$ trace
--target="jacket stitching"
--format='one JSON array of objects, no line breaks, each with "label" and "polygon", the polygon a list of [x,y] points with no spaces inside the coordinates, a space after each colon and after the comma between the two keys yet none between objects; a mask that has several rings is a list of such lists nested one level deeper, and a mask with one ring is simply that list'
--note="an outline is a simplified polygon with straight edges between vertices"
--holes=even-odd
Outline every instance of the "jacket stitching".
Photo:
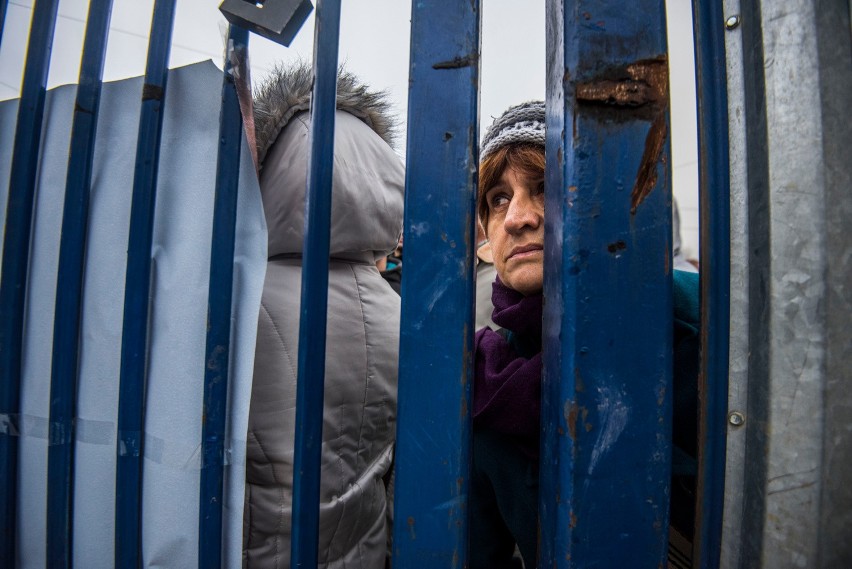
[{"label": "jacket stitching", "polygon": [[269,320],[280,342],[286,358],[289,367],[294,378],[297,377],[296,369],[293,365],[291,357],[281,332],[268,310],[265,304],[261,300],[261,307],[266,316]]}]

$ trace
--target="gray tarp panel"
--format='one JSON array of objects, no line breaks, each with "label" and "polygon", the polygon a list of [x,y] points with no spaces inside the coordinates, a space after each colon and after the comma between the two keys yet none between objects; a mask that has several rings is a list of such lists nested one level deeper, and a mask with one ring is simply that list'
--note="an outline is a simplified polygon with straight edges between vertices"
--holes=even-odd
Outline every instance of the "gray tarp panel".
[{"label": "gray tarp panel", "polygon": [[[143,501],[143,554],[145,567],[196,567],[202,398],[208,286],[222,74],[209,62],[170,71],[167,88],[152,253],[152,298]],[[81,342],[74,514],[74,562],[77,567],[96,568],[113,566],[116,423],[126,257],[137,130],[141,101],[142,77],[104,84],[97,137],[90,215]],[[48,405],[59,239],[75,86],[63,86],[48,92],[34,219],[23,350],[22,425],[20,452],[18,524],[21,567],[44,567]],[[235,262],[229,425],[225,497],[225,566],[240,567],[241,557],[245,442],[258,310],[266,264],[267,238],[256,175],[244,140],[241,166]],[[17,101],[0,102],[0,218],[4,224]]]}]

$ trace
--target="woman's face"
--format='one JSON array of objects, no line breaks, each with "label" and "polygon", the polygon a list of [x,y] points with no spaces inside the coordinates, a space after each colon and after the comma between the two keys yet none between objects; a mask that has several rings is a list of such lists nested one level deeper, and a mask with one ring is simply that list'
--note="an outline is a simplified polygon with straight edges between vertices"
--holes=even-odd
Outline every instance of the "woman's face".
[{"label": "woman's face", "polygon": [[487,235],[490,241],[495,267],[502,282],[507,286],[527,296],[541,292],[543,281],[544,209],[543,175],[533,176],[507,167],[498,182],[485,193],[488,212]]}]

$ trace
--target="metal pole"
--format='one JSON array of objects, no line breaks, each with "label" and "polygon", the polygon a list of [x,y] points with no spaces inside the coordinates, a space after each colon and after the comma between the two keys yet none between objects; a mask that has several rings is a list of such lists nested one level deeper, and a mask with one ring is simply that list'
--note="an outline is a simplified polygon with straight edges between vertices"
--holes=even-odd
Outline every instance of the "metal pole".
[{"label": "metal pole", "polygon": [[540,567],[654,567],[666,565],[671,454],[672,279],[671,270],[671,206],[666,42],[663,0],[572,2],[548,1],[547,100],[544,347],[540,505]]},{"label": "metal pole", "polygon": [[237,62],[247,62],[245,55],[248,39],[248,31],[232,25],[229,30],[228,52],[226,56],[222,90],[222,105],[220,113],[220,136],[211,251],[211,263],[208,302],[208,329],[206,341],[201,465],[198,569],[222,566],[222,520],[224,469],[224,448],[227,413],[227,399],[230,374],[230,346],[235,236],[241,143],[243,138],[242,119],[235,84],[235,73],[246,73]]},{"label": "metal pole", "polygon": [[474,299],[475,207],[478,161],[480,2],[441,1],[412,4],[412,26],[404,235],[405,251],[405,276],[402,283],[402,299],[393,555],[395,568],[460,567],[467,566],[468,488],[470,475],[471,389],[473,378],[473,307]]},{"label": "metal pole", "polygon": [[14,567],[16,560],[16,523],[19,420],[23,331],[33,207],[49,64],[58,5],[58,0],[37,0],[34,5],[23,85],[17,121],[7,204],[0,287],[0,310],[4,316],[0,320],[0,466],[0,527],[2,534],[0,545],[0,559],[5,566]]},{"label": "metal pole", "polygon": [[728,390],[730,310],[730,205],[731,201],[728,135],[728,109],[723,6],[717,2],[693,0],[697,92],[698,96],[700,239],[702,338],[702,357],[699,390],[702,407],[699,414],[699,466],[694,560],[697,567],[707,569],[719,567],[724,496]]},{"label": "metal pole", "polygon": [[340,0],[317,1],[313,64],[314,83],[312,96],[310,138],[310,159],[308,168],[301,301],[297,387],[296,427],[294,457],[293,510],[291,552],[291,566],[297,568],[312,568],[318,565],[319,504],[326,341],[326,333],[334,136],[340,13]]},{"label": "metal pole", "polygon": [[141,526],[142,478],[147,366],[151,248],[164,101],[168,71],[167,67],[173,24],[175,0],[158,0],[155,4],[143,91],[132,198],[125,295],[119,393],[116,491],[115,566],[124,569],[135,569],[142,561]]},{"label": "metal pole", "polygon": [[47,557],[50,567],[71,567],[73,560],[73,501],[75,426],[82,296],[91,177],[103,71],[112,6],[112,0],[94,0],[90,5],[72,128],[61,236],[55,312],[51,384],[47,485]]}]

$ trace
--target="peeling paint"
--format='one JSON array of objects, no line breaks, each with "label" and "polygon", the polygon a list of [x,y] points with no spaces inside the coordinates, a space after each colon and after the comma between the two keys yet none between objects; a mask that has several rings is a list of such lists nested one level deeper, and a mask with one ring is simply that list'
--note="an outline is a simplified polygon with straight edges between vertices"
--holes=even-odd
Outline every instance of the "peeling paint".
[{"label": "peeling paint", "polygon": [[607,251],[617,258],[620,257],[622,252],[628,248],[626,244],[623,240],[619,240],[607,245]]},{"label": "peeling paint", "polygon": [[572,440],[576,440],[576,423],[578,415],[578,408],[576,402],[565,402],[565,417],[569,431],[569,435]]},{"label": "peeling paint", "polygon": [[591,106],[600,106],[622,111],[622,121],[632,117],[623,113],[632,110],[638,111],[638,118],[651,118],[656,116],[660,110],[668,107],[668,65],[666,55],[651,59],[641,60],[626,66],[607,69],[591,80],[578,83],[575,92],[576,102]]},{"label": "peeling paint", "polygon": [[646,138],[645,147],[634,187],[631,193],[631,214],[635,214],[638,207],[653,190],[657,181],[657,165],[660,159],[668,131],[665,112],[660,112],[653,123]]},{"label": "peeling paint", "polygon": [[599,387],[598,394],[597,415],[601,428],[593,446],[588,472],[589,476],[591,476],[600,460],[611,448],[618,439],[628,423],[630,412],[630,407],[627,402],[623,400],[623,394],[616,390],[606,387]]},{"label": "peeling paint", "polygon": [[668,133],[666,114],[668,106],[668,64],[666,55],[657,58],[641,60],[628,65],[607,69],[591,80],[578,83],[574,94],[578,105],[582,104],[586,112],[595,108],[599,118],[616,122],[640,119],[651,121],[652,125],[645,140],[645,147],[631,195],[631,214],[635,214],[638,207],[653,190],[657,182],[657,165],[663,157],[662,152]]},{"label": "peeling paint", "polygon": [[430,227],[427,222],[422,222],[418,223],[410,225],[410,230],[414,235],[419,236],[425,234],[429,231]]},{"label": "peeling paint", "polygon": [[454,58],[451,60],[439,62],[432,65],[432,68],[436,70],[445,70],[458,69],[472,66],[477,62],[478,56],[475,52],[467,55]]}]

